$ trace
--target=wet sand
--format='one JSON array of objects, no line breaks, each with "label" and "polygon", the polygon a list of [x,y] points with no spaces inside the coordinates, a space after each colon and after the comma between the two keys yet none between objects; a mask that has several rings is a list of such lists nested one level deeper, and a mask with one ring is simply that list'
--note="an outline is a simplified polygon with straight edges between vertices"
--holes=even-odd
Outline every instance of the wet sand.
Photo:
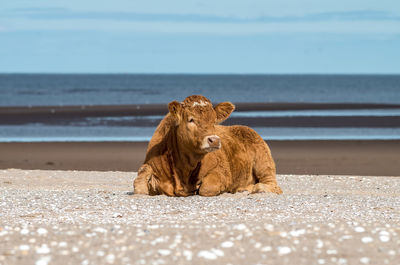
[{"label": "wet sand", "polygon": [[[316,174],[355,175],[378,176],[400,176],[400,141],[268,141],[277,165],[277,173],[282,174]],[[130,172],[137,171],[144,160],[147,146],[147,142],[52,142],[48,143],[0,143],[0,169],[10,168],[29,169],[105,171],[123,171]]]}]

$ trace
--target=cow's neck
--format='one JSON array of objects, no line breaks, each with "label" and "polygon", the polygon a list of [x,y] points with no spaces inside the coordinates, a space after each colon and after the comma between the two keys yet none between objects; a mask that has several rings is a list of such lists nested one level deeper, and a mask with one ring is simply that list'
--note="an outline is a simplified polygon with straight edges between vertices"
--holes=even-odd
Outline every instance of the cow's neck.
[{"label": "cow's neck", "polygon": [[179,142],[174,132],[173,139],[174,147],[170,149],[172,153],[171,154],[173,161],[172,160],[173,171],[179,176],[174,176],[179,178],[183,185],[193,184],[193,173],[198,172],[201,161],[204,155],[195,154]]},{"label": "cow's neck", "polygon": [[187,182],[186,179],[190,177],[192,173],[198,166],[203,156],[196,156],[191,153],[187,150],[185,150],[182,148],[178,148],[173,154],[175,168],[180,177]]}]

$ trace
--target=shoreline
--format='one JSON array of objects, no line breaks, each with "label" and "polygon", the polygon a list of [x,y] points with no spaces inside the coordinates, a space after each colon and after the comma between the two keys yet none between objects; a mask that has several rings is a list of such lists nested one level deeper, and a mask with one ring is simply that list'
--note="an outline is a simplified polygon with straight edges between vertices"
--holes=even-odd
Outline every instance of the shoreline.
[{"label": "shoreline", "polygon": [[[302,140],[274,141],[267,141],[277,166],[277,174],[352,175],[379,176],[400,176],[400,140]],[[67,170],[102,171],[118,171],[133,172],[138,170],[144,160],[148,142],[28,142],[20,143],[14,142],[12,143],[0,143],[0,169],[16,168],[21,169]]]}]

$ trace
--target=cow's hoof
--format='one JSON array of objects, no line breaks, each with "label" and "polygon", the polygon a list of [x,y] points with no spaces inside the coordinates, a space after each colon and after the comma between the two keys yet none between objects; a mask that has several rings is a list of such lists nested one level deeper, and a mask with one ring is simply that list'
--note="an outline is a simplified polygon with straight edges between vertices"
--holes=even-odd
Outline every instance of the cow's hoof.
[{"label": "cow's hoof", "polygon": [[202,196],[208,197],[215,196],[219,195],[221,193],[220,190],[212,187],[207,187],[201,186],[199,190],[199,195]]},{"label": "cow's hoof", "polygon": [[143,185],[134,185],[133,194],[134,195],[149,195],[149,191],[147,187]]},{"label": "cow's hoof", "polygon": [[283,193],[280,187],[275,184],[270,185],[272,184],[256,183],[253,188],[252,193],[272,193],[281,194]]},{"label": "cow's hoof", "polygon": [[246,187],[244,187],[238,188],[236,192],[243,193],[252,193],[254,186],[254,184],[252,184]]}]

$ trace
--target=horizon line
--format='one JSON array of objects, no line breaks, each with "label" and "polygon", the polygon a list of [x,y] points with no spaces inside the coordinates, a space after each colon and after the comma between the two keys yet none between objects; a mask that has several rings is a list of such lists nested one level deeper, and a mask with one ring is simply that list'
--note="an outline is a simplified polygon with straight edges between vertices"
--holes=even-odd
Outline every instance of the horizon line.
[{"label": "horizon line", "polygon": [[46,74],[49,75],[400,75],[400,72],[388,72],[384,73],[374,72],[364,72],[342,73],[338,72],[334,73],[314,72],[295,73],[291,72],[273,73],[251,72],[216,72],[212,73],[204,72],[111,72],[50,72],[27,72],[23,71],[19,72],[1,72],[0,70],[0,75],[36,75]]}]

